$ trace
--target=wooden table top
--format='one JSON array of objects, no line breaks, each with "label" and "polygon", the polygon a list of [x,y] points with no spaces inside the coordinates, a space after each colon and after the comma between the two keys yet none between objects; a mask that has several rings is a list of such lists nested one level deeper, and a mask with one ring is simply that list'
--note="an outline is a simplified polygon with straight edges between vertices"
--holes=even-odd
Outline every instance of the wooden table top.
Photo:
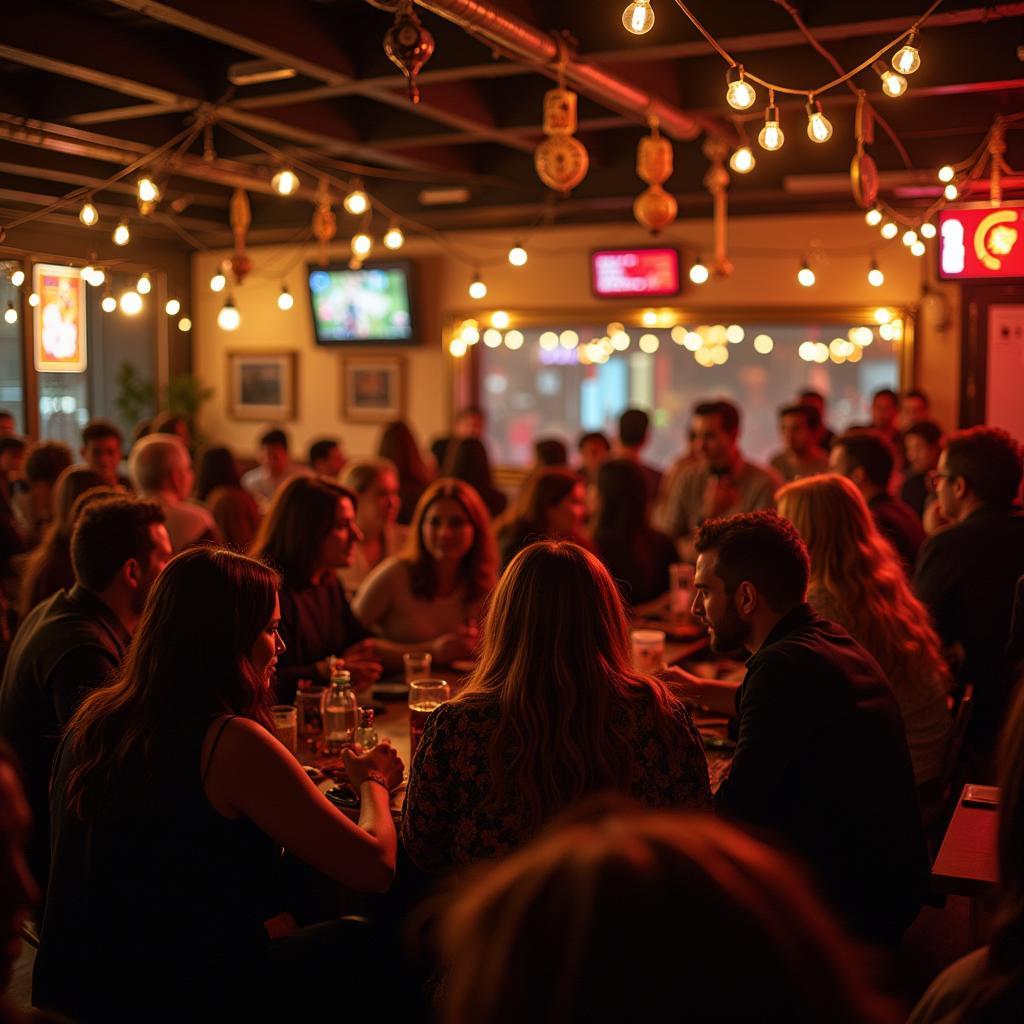
[{"label": "wooden table top", "polygon": [[932,881],[940,891],[958,895],[977,896],[990,890],[998,883],[998,809],[994,807],[965,806],[962,793],[932,868]]}]

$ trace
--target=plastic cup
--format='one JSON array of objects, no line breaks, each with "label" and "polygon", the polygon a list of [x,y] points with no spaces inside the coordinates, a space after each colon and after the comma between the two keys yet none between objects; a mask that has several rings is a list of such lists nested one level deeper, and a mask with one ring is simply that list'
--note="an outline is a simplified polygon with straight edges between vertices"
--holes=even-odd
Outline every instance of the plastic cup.
[{"label": "plastic cup", "polygon": [[446,680],[435,678],[414,679],[409,685],[410,735],[410,764],[412,763],[419,741],[422,736],[427,718],[430,713],[450,698],[450,686]]},{"label": "plastic cup", "polygon": [[637,629],[631,632],[633,666],[636,671],[648,674],[654,674],[664,666],[665,642],[665,633],[659,630]]},{"label": "plastic cup", "polygon": [[298,752],[298,733],[297,710],[296,705],[274,705],[271,709],[272,719],[280,742],[295,756]]}]

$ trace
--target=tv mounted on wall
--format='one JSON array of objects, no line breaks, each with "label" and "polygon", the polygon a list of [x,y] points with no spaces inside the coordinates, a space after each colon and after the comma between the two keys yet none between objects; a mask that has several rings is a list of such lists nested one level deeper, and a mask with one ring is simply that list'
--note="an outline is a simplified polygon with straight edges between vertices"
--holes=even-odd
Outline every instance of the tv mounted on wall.
[{"label": "tv mounted on wall", "polygon": [[308,282],[316,344],[325,346],[348,345],[406,345],[414,342],[411,276],[411,263],[401,261],[371,264],[355,270],[343,264],[323,266],[310,264],[308,268]]}]

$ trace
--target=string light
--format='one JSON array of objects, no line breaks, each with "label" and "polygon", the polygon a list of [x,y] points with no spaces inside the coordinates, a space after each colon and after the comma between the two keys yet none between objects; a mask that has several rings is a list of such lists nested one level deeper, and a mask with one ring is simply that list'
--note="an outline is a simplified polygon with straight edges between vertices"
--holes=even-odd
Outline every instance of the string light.
[{"label": "string light", "polygon": [[880,233],[884,239],[889,240],[893,239],[898,233],[898,227],[896,223],[892,221],[887,221],[881,226]]},{"label": "string light", "polygon": [[82,224],[88,227],[94,226],[99,221],[99,216],[97,208],[91,201],[86,201],[82,206],[79,213],[79,219]]},{"label": "string light", "polygon": [[360,259],[364,258],[369,255],[372,250],[373,244],[372,238],[366,232],[359,232],[351,238],[351,248],[354,255]]},{"label": "string light", "polygon": [[923,222],[920,227],[920,233],[923,238],[929,239],[936,238],[937,230],[934,224],[930,222]]},{"label": "string light", "polygon": [[468,348],[467,344],[459,337],[454,337],[449,344],[449,351],[452,356],[456,358],[461,358],[466,355]]},{"label": "string light", "polygon": [[136,291],[142,295],[146,295],[150,293],[152,289],[152,282],[149,273],[144,273],[139,278],[136,285]]},{"label": "string light", "polygon": [[739,110],[747,110],[756,102],[756,92],[750,84],[744,79],[744,70],[741,65],[737,70],[738,75],[737,79],[732,79],[733,69],[729,69],[726,74],[727,86],[726,101],[732,108]]},{"label": "string light", "polygon": [[7,324],[13,325],[18,321],[18,314],[12,301],[9,301],[6,309],[4,313],[4,318]]},{"label": "string light", "polygon": [[921,63],[919,51],[916,45],[918,36],[916,29],[911,32],[907,41],[894,55],[892,59],[892,67],[902,75],[912,74],[918,70]]},{"label": "string light", "polygon": [[383,243],[386,248],[393,251],[401,249],[405,243],[405,236],[401,228],[397,223],[393,222],[389,227],[383,238]]},{"label": "string light", "polygon": [[235,331],[240,325],[241,320],[239,311],[235,305],[230,294],[226,299],[224,304],[218,313],[217,319],[217,323],[220,328],[226,331]]},{"label": "string light", "polygon": [[802,261],[797,277],[799,284],[805,287],[810,287],[814,285],[816,281],[816,276],[813,271],[809,266],[806,259]]},{"label": "string light", "polygon": [[523,334],[517,330],[512,330],[507,332],[504,339],[504,343],[507,348],[514,351],[519,350],[523,346],[525,339]]},{"label": "string light", "polygon": [[468,293],[471,298],[476,300],[480,300],[486,297],[488,289],[485,283],[481,278],[479,272],[476,272],[469,286]]},{"label": "string light", "polygon": [[112,294],[108,290],[101,300],[101,309],[106,313],[113,313],[117,308],[117,301]]},{"label": "string light", "polygon": [[876,260],[872,259],[870,267],[867,276],[868,283],[874,287],[881,287],[884,283],[884,275],[880,269]]},{"label": "string light", "polygon": [[192,327],[192,321],[187,317],[182,317],[178,322],[178,330],[184,333],[191,331]]},{"label": "string light", "polygon": [[622,16],[622,22],[625,28],[633,34],[640,35],[647,33],[653,27],[655,16],[650,0],[634,0],[625,9]]},{"label": "string light", "polygon": [[730,157],[729,165],[732,170],[740,174],[746,174],[753,170],[756,164],[755,158],[749,145],[745,144],[737,148]]},{"label": "string light", "polygon": [[874,207],[865,214],[865,220],[868,226],[874,227],[881,223],[883,219],[883,214],[880,208],[876,206]]},{"label": "string light", "polygon": [[159,201],[161,197],[161,190],[155,181],[146,174],[138,179],[137,184],[137,195],[140,202],[147,203],[155,203]]},{"label": "string light", "polygon": [[297,175],[289,167],[283,167],[272,176],[271,183],[276,192],[283,196],[290,196],[296,191],[300,183]]},{"label": "string light", "polygon": [[909,248],[915,244],[918,240],[917,232],[912,229],[909,229],[903,233],[902,240],[903,244]]},{"label": "string light", "polygon": [[703,264],[702,260],[698,257],[691,266],[689,270],[689,278],[693,284],[700,285],[706,283],[710,275],[708,268]]},{"label": "string light", "polygon": [[910,246],[910,250],[913,255],[917,257],[923,256],[926,251],[926,246],[922,241],[918,240]]},{"label": "string light", "polygon": [[39,306],[40,302],[40,297],[37,293],[33,292],[29,294],[28,299],[29,305],[34,308]]},{"label": "string light", "polygon": [[[484,345],[490,348],[496,348],[501,346],[503,338],[500,330],[492,327],[484,331],[483,336]],[[545,340],[549,335],[554,337],[554,345],[549,346],[552,348],[557,347],[558,341],[557,335],[552,335],[549,331],[548,334],[541,335],[540,342],[543,349],[545,346]]]},{"label": "string light", "polygon": [[285,311],[291,310],[294,305],[294,299],[286,285],[282,283],[280,292],[277,298],[277,305],[280,310]]},{"label": "string light", "polygon": [[24,271],[20,269],[16,269],[11,275],[11,284],[15,287],[19,287],[24,283],[25,277]]},{"label": "string light", "polygon": [[878,60],[872,66],[881,78],[882,88],[885,95],[894,98],[903,95],[907,89],[907,79],[902,75],[889,69],[882,60]]},{"label": "string light", "polygon": [[360,184],[356,184],[350,192],[345,197],[343,201],[343,205],[346,211],[351,214],[357,216],[365,213],[370,207],[369,198],[366,193],[362,188]]},{"label": "string light", "polygon": [[766,110],[765,123],[758,135],[758,141],[762,148],[768,151],[778,151],[784,143],[784,134],[780,127],[778,109],[772,102]]},{"label": "string light", "polygon": [[943,195],[947,201],[953,201],[957,199],[959,195],[959,191],[957,185],[951,182],[945,186]]},{"label": "string light", "polygon": [[511,265],[517,267],[523,267],[528,261],[528,253],[520,242],[516,242],[512,248],[508,251],[508,260]]},{"label": "string light", "polygon": [[510,318],[507,312],[500,310],[494,312],[491,317],[492,326],[501,330],[507,329],[510,325]]},{"label": "string light", "polygon": [[955,176],[955,172],[953,167],[947,164],[940,168],[937,175],[938,179],[941,183],[947,183],[952,181]]},{"label": "string light", "polygon": [[122,219],[114,230],[112,237],[114,244],[122,247],[128,244],[131,237],[127,219]]},{"label": "string light", "polygon": [[759,334],[754,338],[753,345],[756,352],[763,355],[769,354],[774,349],[774,341],[768,334]]},{"label": "string light", "polygon": [[175,316],[180,312],[181,306],[180,301],[174,298],[168,300],[165,306],[165,311],[168,316]]},{"label": "string light", "polygon": [[639,338],[638,346],[643,353],[650,354],[654,354],[660,346],[660,342],[657,336],[653,334],[644,334]]},{"label": "string light", "polygon": [[808,121],[807,130],[808,137],[815,143],[825,143],[832,137],[833,127],[830,121],[822,112],[820,103],[816,100],[809,100],[807,104]]},{"label": "string light", "polygon": [[135,290],[128,290],[122,294],[119,304],[121,311],[128,316],[134,316],[141,312],[143,305],[142,297]]},{"label": "string light", "polygon": [[227,283],[226,275],[219,271],[211,277],[209,285],[210,289],[215,293],[223,291]]}]

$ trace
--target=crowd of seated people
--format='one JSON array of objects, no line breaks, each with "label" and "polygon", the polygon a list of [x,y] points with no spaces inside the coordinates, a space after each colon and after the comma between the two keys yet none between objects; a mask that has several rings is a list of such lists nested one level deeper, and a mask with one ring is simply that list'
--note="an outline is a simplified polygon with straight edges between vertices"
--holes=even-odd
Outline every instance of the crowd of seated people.
[{"label": "crowd of seated people", "polygon": [[[465,1022],[619,1019],[653,1011],[684,982],[695,1019],[894,1022],[900,1010],[869,969],[868,947],[893,957],[928,896],[928,853],[921,811],[943,793],[958,702],[969,683],[975,695],[964,756],[973,782],[1002,782],[1001,889],[990,944],[940,978],[915,1012],[915,1023],[1014,1020],[1024,1004],[1020,909],[1024,632],[1024,527],[1021,444],[995,427],[942,432],[922,392],[876,394],[870,423],[838,434],[825,425],[823,396],[805,391],[778,412],[781,453],[763,468],[741,454],[742,411],[724,398],[699,402],[665,474],[641,460],[651,420],[643,409],[625,409],[616,433],[586,432],[574,446],[540,433],[531,470],[506,494],[492,475],[483,412],[466,408],[428,458],[405,422],[385,426],[377,456],[346,457],[338,438],[315,440],[303,465],[280,428],[259,434],[260,464],[247,472],[229,447],[201,447],[192,473],[192,427],[180,417],[158,416],[131,448],[123,476],[121,430],[103,420],[85,427],[78,466],[67,447],[0,436],[0,562],[8,604],[0,707],[0,813],[0,842],[25,856],[42,896],[27,882],[12,889],[11,920],[31,909],[40,931],[33,1000],[74,1020],[183,1019],[198,1005],[211,1015],[312,1010],[325,977],[341,962],[393,989],[397,1006],[430,975],[409,1017]],[[344,753],[348,779],[362,800],[355,821],[324,798],[276,736],[269,708],[348,670],[361,702],[414,651],[465,681],[431,716],[409,766],[386,741]],[[296,918],[280,852],[354,893],[381,893],[406,874],[431,895],[436,934],[428,972],[397,955],[401,922],[424,909],[369,903],[372,923]],[[694,563],[694,612],[715,656],[744,659],[739,686],[673,666],[649,675],[631,663],[629,615],[666,613],[673,564]],[[727,774],[711,776],[693,707],[732,719],[735,747]],[[389,792],[408,777],[401,823],[389,814]],[[707,932],[668,927],[689,913],[713,923]],[[727,971],[734,941],[742,941],[745,971]],[[31,810],[34,828],[4,829]]]}]

